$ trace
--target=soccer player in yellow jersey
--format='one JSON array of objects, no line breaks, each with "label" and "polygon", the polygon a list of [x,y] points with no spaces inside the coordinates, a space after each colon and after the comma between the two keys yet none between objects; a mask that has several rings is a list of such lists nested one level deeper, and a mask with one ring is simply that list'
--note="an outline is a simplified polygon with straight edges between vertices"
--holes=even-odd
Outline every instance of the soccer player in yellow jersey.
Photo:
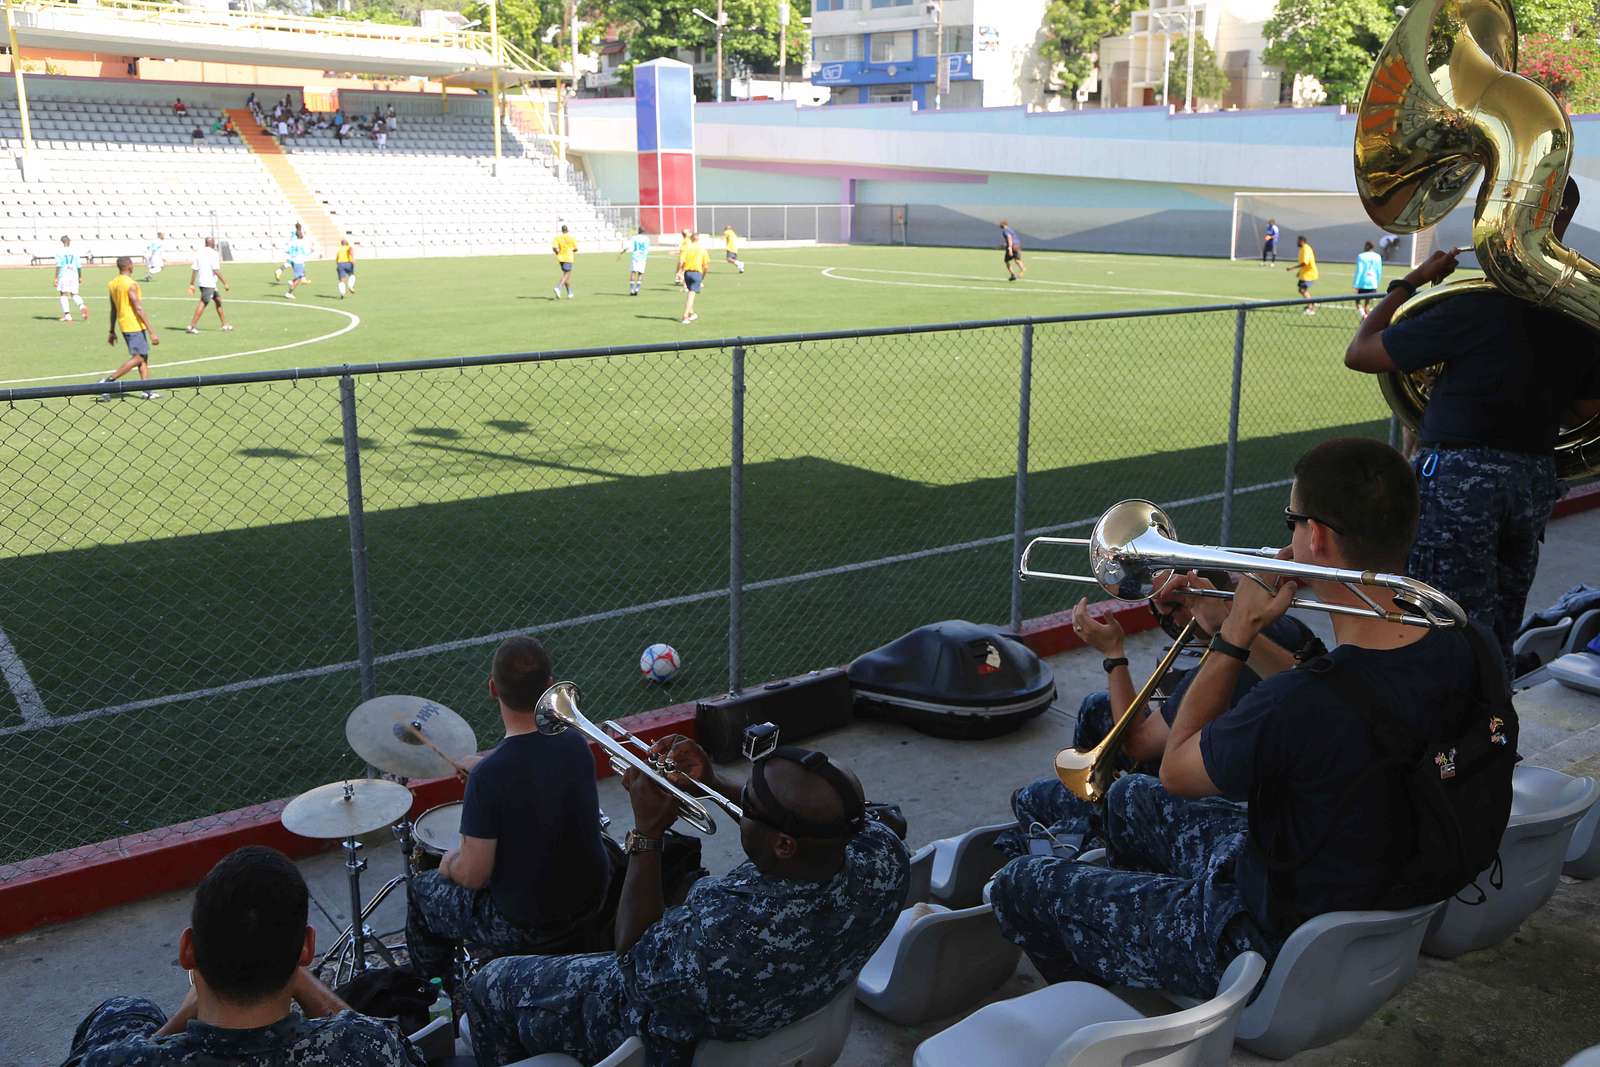
[{"label": "soccer player in yellow jersey", "polygon": [[723,231],[723,236],[725,247],[725,260],[735,265],[740,274],[745,273],[745,265],[738,257],[739,243],[739,237],[730,223]]},{"label": "soccer player in yellow jersey", "polygon": [[[140,288],[132,277],[133,263],[129,256],[120,256],[116,262],[119,274],[108,283],[110,302],[110,319],[107,345],[115,346],[117,332],[121,330],[130,357],[103,382],[114,381],[136,367],[142,380],[150,378],[148,361],[150,346],[159,344],[157,333],[150,324],[142,306]],[[150,400],[159,398],[160,393],[146,389],[139,395]],[[116,399],[118,394],[106,393],[97,398],[101,403]]]},{"label": "soccer player in yellow jersey", "polygon": [[336,254],[336,271],[340,298],[344,299],[347,293],[353,294],[355,286],[355,267],[353,249],[347,237],[341,238],[339,249]]},{"label": "soccer player in yellow jersey", "polygon": [[1318,280],[1319,276],[1314,249],[1304,235],[1297,237],[1298,249],[1297,264],[1285,269],[1298,272],[1297,290],[1307,301],[1304,314],[1315,315],[1315,306],[1310,303],[1310,291],[1313,283]]},{"label": "soccer player in yellow jersey", "polygon": [[698,319],[698,315],[694,311],[696,296],[701,290],[704,278],[709,265],[709,256],[698,235],[691,235],[689,243],[680,254],[679,267],[687,293],[686,303],[682,320],[682,324],[686,325]]},{"label": "soccer player in yellow jersey", "polygon": [[684,271],[682,266],[685,255],[694,242],[694,236],[692,230],[685,229],[680,232],[680,245],[678,251],[678,265],[675,276],[675,283],[680,287],[684,287]]},{"label": "soccer player in yellow jersey", "polygon": [[561,270],[561,277],[554,291],[558,301],[561,297],[564,288],[569,299],[574,298],[571,283],[572,274],[575,263],[575,255],[578,248],[576,240],[570,235],[568,226],[562,225],[559,233],[551,246]]}]

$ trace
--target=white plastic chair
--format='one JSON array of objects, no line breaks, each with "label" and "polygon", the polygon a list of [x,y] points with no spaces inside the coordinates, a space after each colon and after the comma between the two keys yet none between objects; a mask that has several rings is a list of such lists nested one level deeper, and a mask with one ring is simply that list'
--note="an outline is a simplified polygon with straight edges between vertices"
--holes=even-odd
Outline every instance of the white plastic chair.
[{"label": "white plastic chair", "polygon": [[911,1025],[950,1015],[985,997],[1015,973],[1021,949],[1004,937],[988,903],[955,911],[934,903],[905,908],[885,940],[863,968],[855,983],[856,1000],[894,1022]]},{"label": "white plastic chair", "polygon": [[[1548,900],[1558,882],[1576,826],[1600,797],[1600,788],[1591,777],[1576,778],[1548,768],[1521,766],[1514,768],[1512,813],[1500,845],[1501,889],[1493,887],[1487,870],[1476,881],[1486,898],[1475,906],[1453,898],[1434,919],[1421,949],[1429,955],[1448,958],[1498,943]],[[1462,892],[1469,899],[1473,899],[1470,887]]]},{"label": "white plastic chair", "polygon": [[1596,1045],[1579,1052],[1566,1062],[1562,1067],[1600,1067],[1600,1045]]},{"label": "white plastic chair", "polygon": [[1003,1063],[1010,1067],[1117,1067],[1137,1065],[1168,1067],[1206,1067],[1228,1063],[1235,1028],[1244,1002],[1261,979],[1266,964],[1261,956],[1251,951],[1238,956],[1223,973],[1216,997],[1175,1013],[1148,1017],[1109,991],[1087,982],[1059,983],[1015,999],[989,1005],[917,1046],[914,1067],[960,1067]]},{"label": "white plastic chair", "polygon": [[1600,875],[1600,803],[1596,803],[1577,824],[1567,851],[1562,873],[1573,878],[1589,879]]},{"label": "white plastic chair", "polygon": [[1567,652],[1544,667],[1552,677],[1569,688],[1600,695],[1600,656],[1586,651]]},{"label": "white plastic chair", "polygon": [[994,846],[994,841],[1000,833],[1016,826],[1013,822],[976,827],[960,835],[932,842],[935,852],[930,884],[931,898],[954,908],[966,908],[980,902],[983,887],[1010,858]]}]

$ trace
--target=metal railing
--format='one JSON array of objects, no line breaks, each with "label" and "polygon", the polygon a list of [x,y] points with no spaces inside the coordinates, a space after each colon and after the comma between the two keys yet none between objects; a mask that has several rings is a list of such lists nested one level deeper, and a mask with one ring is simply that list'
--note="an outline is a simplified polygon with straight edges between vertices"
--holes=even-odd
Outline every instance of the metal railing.
[{"label": "metal railing", "polygon": [[649,232],[676,232],[692,224],[698,232],[719,234],[725,226],[732,225],[742,238],[763,241],[814,241],[818,243],[848,243],[851,239],[852,206],[837,204],[721,204],[665,205],[611,204],[607,207],[614,215],[616,225],[630,233],[642,223]]},{"label": "metal railing", "polygon": [[[463,712],[487,747],[499,723],[482,684],[494,645],[509,633],[535,633],[550,646],[559,675],[579,680],[595,717],[627,714],[846,661],[921,624],[952,617],[1011,625],[1068,607],[1080,591],[1018,582],[1014,563],[1027,536],[1087,528],[1108,504],[1137,494],[1168,506],[1186,540],[1267,545],[1281,538],[1281,505],[1294,457],[1329,435],[1388,433],[1387,412],[1371,379],[1344,371],[1340,358],[1355,319],[1335,300],[1313,319],[1295,302],[1005,320],[37,388],[0,390],[0,762],[6,769],[0,880],[65,862],[55,852],[146,831],[181,835],[182,825],[363,771],[342,733],[349,709],[378,692],[418,692]],[[640,679],[636,657],[655,640],[677,646],[685,665],[670,690]]]}]

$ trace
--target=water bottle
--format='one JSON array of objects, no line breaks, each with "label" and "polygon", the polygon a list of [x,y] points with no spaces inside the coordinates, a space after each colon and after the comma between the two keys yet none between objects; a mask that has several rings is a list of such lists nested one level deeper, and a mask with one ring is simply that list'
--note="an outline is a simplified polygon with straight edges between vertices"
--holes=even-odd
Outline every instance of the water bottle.
[{"label": "water bottle", "polygon": [[428,1010],[429,1022],[438,1019],[444,1019],[448,1022],[452,1016],[452,1005],[450,999],[443,986],[441,978],[435,977],[430,980],[430,989],[435,994]]}]

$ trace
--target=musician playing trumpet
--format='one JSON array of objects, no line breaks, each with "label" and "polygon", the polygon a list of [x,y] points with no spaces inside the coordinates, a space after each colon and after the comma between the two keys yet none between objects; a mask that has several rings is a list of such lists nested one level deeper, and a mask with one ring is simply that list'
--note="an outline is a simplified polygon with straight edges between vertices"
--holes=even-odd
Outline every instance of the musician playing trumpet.
[{"label": "musician playing trumpet", "polygon": [[[1491,650],[1478,658],[1462,629],[1407,626],[1373,614],[1332,616],[1337,646],[1331,654],[1264,679],[1229,710],[1238,682],[1260,634],[1288,609],[1299,582],[1245,576],[1233,600],[1194,600],[1189,609],[1212,636],[1209,653],[1188,687],[1165,741],[1158,776],[1126,774],[1108,789],[1104,815],[1110,867],[1098,867],[1049,856],[1021,856],[1001,869],[990,893],[999,924],[1051,981],[1075,978],[1210,998],[1230,961],[1250,949],[1271,960],[1298,924],[1325,911],[1369,909],[1392,889],[1413,833],[1411,820],[1397,813],[1386,779],[1368,779],[1379,753],[1351,690],[1368,693],[1381,714],[1424,737],[1452,736],[1483,689],[1478,659],[1498,663]],[[1279,556],[1299,562],[1383,572],[1403,569],[1417,521],[1417,484],[1403,456],[1377,441],[1352,438],[1325,442],[1299,458],[1284,515],[1292,540]],[[1361,606],[1355,592],[1342,584],[1314,581],[1311,588],[1323,603]],[[1367,587],[1378,606],[1393,610],[1392,592]],[[1268,857],[1294,857],[1292,865],[1269,864]],[[1207,584],[1186,575],[1176,585]],[[1249,815],[1233,801],[1249,801]]]}]

